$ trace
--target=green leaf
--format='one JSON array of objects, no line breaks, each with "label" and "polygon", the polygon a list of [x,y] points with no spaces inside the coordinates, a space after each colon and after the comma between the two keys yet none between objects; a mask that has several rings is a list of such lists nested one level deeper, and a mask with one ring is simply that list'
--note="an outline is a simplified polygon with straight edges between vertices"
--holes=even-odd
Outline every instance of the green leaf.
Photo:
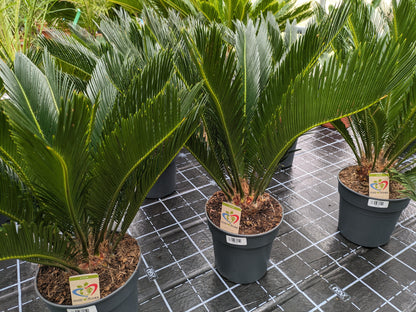
[{"label": "green leaf", "polygon": [[15,259],[21,259],[42,264],[60,267],[68,267],[80,273],[82,273],[77,267],[75,263],[77,252],[72,240],[61,235],[56,227],[43,224],[27,223],[26,222],[19,224],[13,222],[9,224],[3,224],[3,231],[0,231],[0,243],[2,247],[0,250],[0,260]]}]

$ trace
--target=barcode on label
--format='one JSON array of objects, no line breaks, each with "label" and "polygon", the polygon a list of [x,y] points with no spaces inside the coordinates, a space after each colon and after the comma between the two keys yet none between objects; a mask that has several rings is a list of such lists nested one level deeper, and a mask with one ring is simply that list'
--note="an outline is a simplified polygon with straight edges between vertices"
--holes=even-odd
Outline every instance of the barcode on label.
[{"label": "barcode on label", "polygon": [[369,199],[368,202],[368,206],[376,208],[388,208],[389,204],[389,202],[387,201],[371,199]]},{"label": "barcode on label", "polygon": [[227,243],[235,245],[239,245],[243,246],[247,245],[247,239],[244,237],[237,237],[226,235],[226,239]]},{"label": "barcode on label", "polygon": [[68,309],[67,308],[67,312],[97,312],[97,309],[95,305],[93,306],[86,307],[84,308]]}]

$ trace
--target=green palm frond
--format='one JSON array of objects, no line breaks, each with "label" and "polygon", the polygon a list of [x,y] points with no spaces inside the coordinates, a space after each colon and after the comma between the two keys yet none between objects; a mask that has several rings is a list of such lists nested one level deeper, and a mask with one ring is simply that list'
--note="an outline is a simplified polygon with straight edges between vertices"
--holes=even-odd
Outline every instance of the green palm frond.
[{"label": "green palm frond", "polygon": [[0,231],[0,240],[2,247],[0,250],[0,260],[14,259],[18,258],[37,263],[64,268],[69,268],[81,273],[75,262],[78,253],[72,239],[63,237],[59,232],[58,228],[49,225],[23,222],[19,224],[13,222],[9,224],[3,224],[3,231]]},{"label": "green palm frond", "polygon": [[241,80],[241,73],[238,74],[238,79],[233,79],[236,77],[237,65],[237,59],[234,51],[229,49],[222,37],[222,33],[219,27],[214,24],[212,28],[201,27],[194,30],[194,36],[188,38],[188,43],[189,49],[193,51],[193,57],[194,61],[198,66],[199,72],[209,97],[204,117],[206,121],[205,128],[208,135],[213,135],[222,151],[222,155],[220,155],[220,150],[216,151],[217,155],[222,167],[228,171],[232,183],[239,191],[241,188],[241,182],[238,178],[241,172],[243,163],[241,163],[242,147],[244,140],[244,122],[245,106],[243,95],[241,91],[243,84]]},{"label": "green palm frond", "polygon": [[[308,130],[331,119],[357,112],[377,102],[386,96],[391,90],[390,81],[395,79],[391,74],[395,71],[396,66],[400,67],[399,60],[405,61],[399,57],[401,50],[399,45],[384,40],[364,45],[359,50],[352,53],[346,61],[340,68],[335,56],[321,68],[316,68],[311,74],[304,76],[298,76],[282,99],[281,106],[272,113],[276,119],[281,121],[276,123],[275,127],[266,127],[261,137],[264,141],[260,143],[263,157],[269,165],[267,172],[270,177],[274,173],[274,168],[282,156],[272,152],[271,146],[276,146],[278,151],[284,151],[293,143],[293,139]],[[271,84],[269,94],[265,99],[273,99],[275,87]],[[266,116],[259,115],[257,129],[261,128]],[[273,136],[273,132],[278,132],[279,136]],[[413,55],[413,64],[416,64],[415,56]],[[262,190],[266,187],[267,183],[263,183]],[[412,74],[411,69],[406,74]]]},{"label": "green palm frond", "polygon": [[[146,152],[146,145],[140,144],[139,161],[134,162],[137,154],[126,155],[124,162],[134,163],[132,177],[123,186],[123,194],[130,194],[131,198],[127,201],[118,201],[114,215],[118,217],[114,220],[117,227],[122,222],[120,231],[125,232],[135,216],[144,198],[156,180],[165,170],[197,127],[199,122],[199,107],[194,104],[194,99],[200,91],[200,85],[195,86],[191,92],[177,96],[175,88],[169,86],[154,101],[150,106],[147,105],[142,109],[143,113],[142,117],[138,112],[138,118],[132,120],[132,123],[129,127],[131,134],[127,138],[132,137],[138,127],[151,127],[155,124],[159,123],[158,129],[166,127],[163,143],[157,145],[157,149],[152,151],[149,144]],[[156,114],[149,114],[149,110],[159,110],[163,112],[156,118],[152,117]],[[125,140],[126,144],[135,144],[130,140]],[[160,137],[164,134],[161,133],[156,136]],[[141,156],[149,154],[149,157]],[[183,102],[180,106],[178,101]],[[117,138],[121,141],[120,137]]]},{"label": "green palm frond", "polygon": [[[277,22],[282,29],[284,29],[286,21],[292,22],[295,21],[300,22],[308,19],[313,16],[312,2],[306,2],[302,4],[297,5],[296,1],[289,0],[291,1],[282,2],[285,4],[277,9],[277,6],[272,6],[270,9],[274,13]],[[254,14],[252,17],[254,18]]]},{"label": "green palm frond", "polygon": [[[127,120],[123,119],[112,132],[105,136],[101,147],[98,152],[95,168],[94,175],[101,182],[92,187],[90,196],[95,208],[91,214],[97,222],[102,222],[102,234],[111,234],[106,230],[111,230],[113,218],[122,215],[114,213],[118,210],[129,208],[122,205],[125,201],[119,201],[124,192],[124,187],[131,177],[139,172],[146,176],[150,174],[149,180],[141,179],[136,191],[138,194],[136,198],[141,201],[150,189],[156,179],[160,175],[196,128],[198,121],[197,107],[190,109],[198,89],[194,90],[182,103],[184,111],[179,104],[175,88],[168,86],[165,91],[153,100],[146,103],[140,110]],[[147,168],[144,162],[153,161],[159,165],[157,167],[153,165]],[[167,154],[162,157],[154,154],[160,149]],[[133,202],[130,210],[139,208],[137,203]],[[137,133],[146,133],[146,136],[138,138]],[[172,137],[176,137],[172,142],[168,139]],[[108,207],[105,211],[100,207]],[[160,162],[159,157],[165,161]],[[130,217],[135,217],[130,212]],[[114,168],[118,168],[115,173]]]},{"label": "green palm frond", "polygon": [[20,53],[16,55],[13,72],[7,65],[0,60],[0,76],[3,81],[11,101],[14,105],[15,109],[9,110],[5,106],[6,114],[15,114],[19,116],[19,123],[28,128],[40,137],[50,140],[51,135],[54,131],[54,124],[57,118],[58,105],[50,92],[38,92],[37,90],[49,90],[49,84],[47,79],[36,65],[31,62],[25,55]]},{"label": "green palm frond", "polygon": [[[10,126],[7,120],[7,116],[4,113],[2,106],[6,104],[0,102],[0,157],[4,164],[12,168],[16,171],[22,172],[19,156],[17,152],[17,147],[11,136],[11,131]],[[8,100],[2,100],[5,102]]]},{"label": "green palm frond", "polygon": [[387,20],[386,23],[388,23],[390,27],[390,32],[394,39],[402,42],[406,41],[408,45],[416,41],[416,33],[414,29],[414,15],[416,5],[416,1],[412,0],[407,1],[392,1],[392,8],[393,20]]},{"label": "green palm frond", "polygon": [[39,44],[48,50],[52,54],[63,71],[67,72],[67,73],[85,80],[89,79],[95,67],[98,58],[95,50],[91,49],[91,46],[86,46],[72,37],[58,30],[50,30],[50,38],[42,37],[39,38]]},{"label": "green palm frond", "polygon": [[116,19],[103,18],[100,22],[99,29],[108,45],[110,45],[116,50],[123,54],[129,51],[131,53],[137,54],[135,58],[144,58],[144,55],[140,55],[146,50],[141,47],[137,47],[135,43],[132,39],[132,33],[140,34],[140,30],[134,29],[137,26],[129,15],[123,10],[114,10],[118,18]]},{"label": "green palm frond", "polygon": [[75,236],[84,244],[84,250],[87,250],[87,219],[85,215],[85,200],[83,200],[88,170],[89,159],[87,151],[87,135],[89,130],[90,114],[87,100],[80,97],[74,97],[74,99],[66,105],[60,113],[56,132],[50,145],[44,139],[34,136],[32,130],[21,127],[13,127],[13,135],[19,151],[26,164],[26,172],[34,187],[33,192],[36,197],[48,210],[49,214],[55,218],[56,223],[63,232],[67,229],[75,232]]},{"label": "green palm frond", "polygon": [[28,190],[20,180],[15,172],[0,159],[0,213],[17,222],[23,222],[26,220],[29,222],[35,222],[41,220],[34,220],[36,215],[33,210],[33,198]]},{"label": "green palm frond", "polygon": [[111,2],[117,5],[123,6],[127,11],[134,12],[141,12],[143,8],[143,0],[115,0]]},{"label": "green palm frond", "polygon": [[413,167],[413,168],[409,170],[404,173],[403,172],[399,172],[395,169],[391,169],[389,172],[391,176],[392,179],[397,181],[402,184],[403,187],[404,185],[404,189],[399,192],[401,192],[406,196],[412,199],[412,200],[416,200],[416,167]]}]

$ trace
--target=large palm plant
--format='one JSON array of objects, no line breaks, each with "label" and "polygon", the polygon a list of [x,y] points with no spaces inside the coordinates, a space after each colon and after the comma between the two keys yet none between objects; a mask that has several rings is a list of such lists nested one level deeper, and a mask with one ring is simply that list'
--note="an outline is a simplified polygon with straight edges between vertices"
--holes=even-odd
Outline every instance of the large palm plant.
[{"label": "large palm plant", "polygon": [[[400,86],[377,104],[366,110],[350,117],[351,131],[348,131],[342,123],[338,122],[333,123],[350,146],[356,158],[358,179],[364,184],[368,184],[368,175],[372,172],[389,172],[392,179],[399,180],[405,187],[404,193],[414,199],[416,198],[416,159],[414,155],[416,151],[416,147],[414,143],[416,139],[416,78],[414,74],[410,79],[404,80]],[[342,56],[346,50],[356,49],[361,43],[375,36],[387,36],[391,42],[397,42],[408,49],[414,49],[412,43],[416,42],[416,30],[414,26],[416,22],[416,1],[400,1],[400,3],[393,1],[391,11],[386,12],[374,7],[360,3],[355,3],[354,13],[343,33],[341,44],[335,45],[338,47],[337,54]]]},{"label": "large palm plant", "polygon": [[[166,51],[157,52],[139,67],[136,62],[134,73],[128,81],[124,80],[126,88],[122,94],[116,95],[101,86],[112,84],[99,62],[84,93],[79,92],[73,78],[59,70],[48,52],[44,54],[42,70],[37,67],[23,54],[16,54],[13,71],[1,60],[0,74],[10,99],[0,101],[0,212],[15,221],[0,228],[0,260],[18,258],[34,262],[83,272],[86,267],[80,267],[80,263],[88,263],[97,252],[101,242],[108,242],[110,253],[115,249],[122,235],[115,235],[116,231],[121,234],[126,232],[151,186],[175,156],[199,123],[198,106],[192,103],[197,90],[181,91],[170,83],[172,72],[171,52]],[[116,66],[123,65],[123,57],[109,50],[105,57],[112,61],[106,64]]]},{"label": "large palm plant", "polygon": [[[374,104],[384,97],[403,79],[409,76],[416,61],[414,53],[398,42],[384,38],[375,38],[354,50],[340,63],[334,55],[321,66],[317,66],[317,61],[330,45],[347,20],[350,6],[346,3],[332,12],[319,26],[310,26],[304,35],[291,44],[286,44],[272,15],[256,21],[248,20],[247,24],[237,23],[234,33],[215,23],[208,27],[197,22],[189,28],[189,33],[182,31],[187,52],[181,51],[182,55],[190,54],[195,64],[195,71],[184,69],[182,77],[195,77],[194,71],[204,83],[204,91],[207,101],[200,128],[187,144],[188,148],[218,184],[229,200],[240,204],[254,202],[266,189],[281,159],[297,137],[315,126],[357,112]],[[164,28],[153,27],[153,33]]]}]

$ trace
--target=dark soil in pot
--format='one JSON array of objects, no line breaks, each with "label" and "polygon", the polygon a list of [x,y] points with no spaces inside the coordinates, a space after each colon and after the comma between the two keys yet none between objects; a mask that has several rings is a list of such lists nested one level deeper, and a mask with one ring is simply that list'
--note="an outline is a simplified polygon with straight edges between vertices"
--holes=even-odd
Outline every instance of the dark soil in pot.
[{"label": "dark soil in pot", "polygon": [[[100,247],[100,255],[90,259],[90,265],[84,264],[87,268],[85,273],[96,273],[99,275],[100,287],[100,294],[102,299],[112,293],[124,284],[128,280],[135,270],[140,258],[140,248],[134,238],[126,234],[124,238],[120,242],[113,254],[109,254],[109,248],[108,243],[103,243]],[[56,304],[71,305],[71,298],[69,284],[69,277],[80,274],[74,271],[65,271],[58,268],[47,266],[40,266],[37,281],[37,286],[40,293],[44,298]]]},{"label": "dark soil in pot", "polygon": [[[369,183],[368,178],[362,178],[358,170],[361,168],[358,166],[350,166],[340,171],[339,176],[340,181],[348,188],[360,194],[368,196],[369,194]],[[396,181],[390,180],[390,199],[397,199],[406,197],[399,191],[405,189],[402,185]]]},{"label": "dark soil in pot", "polygon": [[[239,234],[243,234],[247,235],[264,233],[269,231],[281,222],[283,214],[283,210],[279,202],[268,194],[265,193],[257,199],[255,207],[250,207],[249,205],[240,203],[234,203],[242,208]],[[220,219],[222,204],[222,202],[227,201],[225,194],[221,191],[217,191],[208,201],[206,207],[207,214],[210,219],[216,226],[220,227]]]}]

